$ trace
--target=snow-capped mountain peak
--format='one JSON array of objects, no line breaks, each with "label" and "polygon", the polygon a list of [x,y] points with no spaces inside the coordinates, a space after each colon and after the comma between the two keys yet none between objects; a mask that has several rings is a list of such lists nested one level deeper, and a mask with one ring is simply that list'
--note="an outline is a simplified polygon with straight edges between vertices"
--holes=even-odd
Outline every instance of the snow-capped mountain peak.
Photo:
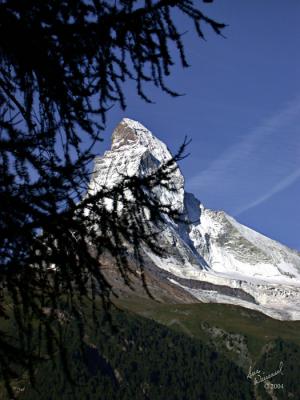
[{"label": "snow-capped mountain peak", "polygon": [[[146,128],[139,122],[126,118],[124,118],[115,129],[112,136],[112,141],[111,150],[105,152],[103,156],[95,159],[94,171],[89,188],[91,194],[103,187],[107,187],[111,188],[118,184],[126,176],[139,176],[152,172],[162,164],[170,160],[172,156],[166,145],[157,138]],[[184,187],[184,179],[178,166],[178,168],[172,172],[171,181],[171,190],[163,188],[156,187],[156,193],[163,205],[171,205],[176,210],[183,211]]]},{"label": "snow-capped mountain peak", "polygon": [[[283,319],[300,319],[300,257],[299,253],[244,226],[222,211],[215,211],[208,209],[193,195],[184,191],[184,179],[178,166],[171,177],[172,190],[168,190],[164,187],[155,187],[155,194],[162,204],[170,204],[181,213],[185,223],[179,223],[166,218],[159,240],[165,251],[165,257],[159,257],[148,249],[144,249],[148,262],[148,268],[171,285],[176,285],[193,295],[196,301],[229,303],[259,310],[276,318]],[[152,172],[160,165],[169,160],[172,156],[166,145],[139,122],[124,118],[116,128],[112,136],[112,147],[101,157],[97,157],[89,189],[92,193],[104,187],[113,187],[126,176],[142,175]]]}]

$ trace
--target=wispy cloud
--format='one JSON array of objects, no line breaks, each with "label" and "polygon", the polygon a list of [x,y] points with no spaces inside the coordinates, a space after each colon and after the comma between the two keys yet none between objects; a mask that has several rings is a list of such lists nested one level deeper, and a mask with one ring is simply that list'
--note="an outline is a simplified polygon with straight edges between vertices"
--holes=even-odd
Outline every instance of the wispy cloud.
[{"label": "wispy cloud", "polygon": [[256,199],[256,200],[249,203],[236,210],[234,214],[237,216],[248,210],[257,206],[263,203],[269,199],[276,194],[280,192],[288,187],[294,183],[300,176],[300,168],[299,168],[291,174],[287,176],[287,177],[283,179],[277,184],[271,188],[271,190]]},{"label": "wispy cloud", "polygon": [[191,178],[187,183],[188,188],[201,194],[205,193],[209,199],[218,197],[224,201],[224,208],[230,209],[233,214],[238,215],[265,202],[273,196],[293,184],[300,176],[300,147],[299,140],[300,134],[299,130],[300,122],[300,98],[295,99],[279,112],[264,121],[237,143],[231,146],[208,166],[205,170]]}]

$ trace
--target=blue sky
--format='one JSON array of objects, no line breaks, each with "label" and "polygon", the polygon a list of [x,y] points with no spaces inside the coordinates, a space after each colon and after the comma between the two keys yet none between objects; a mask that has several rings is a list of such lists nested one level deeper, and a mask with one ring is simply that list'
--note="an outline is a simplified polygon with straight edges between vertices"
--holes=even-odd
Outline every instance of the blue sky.
[{"label": "blue sky", "polygon": [[230,0],[216,0],[213,4],[201,5],[202,9],[210,16],[229,25],[224,32],[227,39],[218,37],[205,28],[206,41],[200,41],[187,21],[181,16],[176,16],[183,31],[189,30],[185,37],[186,51],[191,67],[183,70],[178,62],[169,81],[171,88],[186,95],[174,99],[151,87],[146,91],[156,103],[150,105],[138,98],[132,84],[126,84],[127,109],[124,113],[116,106],[109,112],[104,144],[99,147],[99,154],[109,147],[110,136],[117,123],[125,116],[140,121],[168,145],[175,153],[186,134],[192,140],[189,157],[180,164],[186,179],[186,188],[197,196],[208,208],[223,209],[241,222],[289,246],[300,250],[300,215],[299,211],[300,185],[300,6],[299,0],[254,0],[250,1]]}]

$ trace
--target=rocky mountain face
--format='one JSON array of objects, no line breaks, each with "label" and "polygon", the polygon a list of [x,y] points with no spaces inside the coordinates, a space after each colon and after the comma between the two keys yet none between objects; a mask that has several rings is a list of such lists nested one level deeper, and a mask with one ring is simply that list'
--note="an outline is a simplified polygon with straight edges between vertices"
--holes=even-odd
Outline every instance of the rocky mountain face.
[{"label": "rocky mountain face", "polygon": [[[184,191],[184,179],[178,166],[172,174],[171,181],[171,190],[161,187],[155,188],[155,194],[161,203],[170,205],[180,213],[185,223],[179,222],[166,217],[160,233],[159,241],[164,250],[164,256],[159,256],[146,248],[143,249],[147,259],[146,267],[148,276],[152,277],[150,282],[155,282],[176,299],[183,298],[181,293],[186,293],[185,301],[195,301],[233,304],[257,310],[275,318],[284,320],[291,319],[296,320],[300,319],[300,254],[273,240],[239,223],[223,211],[214,211],[207,208],[192,194]],[[167,147],[140,123],[126,118],[122,120],[113,133],[111,149],[102,156],[95,159],[94,170],[89,188],[89,193],[94,193],[104,187],[112,187],[122,180],[124,175],[130,176],[147,174],[172,157]]]}]

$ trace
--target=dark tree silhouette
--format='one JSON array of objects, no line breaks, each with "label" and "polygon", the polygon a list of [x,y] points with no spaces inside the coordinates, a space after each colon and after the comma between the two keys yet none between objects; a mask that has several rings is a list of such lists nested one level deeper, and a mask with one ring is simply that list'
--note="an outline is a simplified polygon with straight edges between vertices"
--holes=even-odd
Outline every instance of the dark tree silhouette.
[{"label": "dark tree silhouette", "polygon": [[[76,319],[79,335],[84,336],[84,316],[81,310],[82,302],[90,302],[96,319],[95,298],[100,297],[105,309],[109,306],[111,289],[102,272],[99,257],[105,250],[115,259],[125,282],[130,283],[126,253],[130,245],[137,258],[141,257],[139,248],[142,241],[159,253],[154,236],[149,234],[149,224],[153,225],[162,215],[174,211],[158,204],[149,193],[155,185],[169,185],[168,176],[182,156],[185,144],[176,157],[153,174],[140,178],[127,178],[117,187],[111,190],[103,190],[92,196],[84,196],[90,176],[89,165],[94,156],[93,145],[101,140],[100,134],[105,126],[107,112],[116,102],[124,109],[126,105],[122,84],[127,80],[134,80],[138,94],[146,101],[151,101],[144,92],[145,83],[149,82],[173,96],[178,95],[165,85],[165,79],[174,63],[170,49],[175,43],[183,68],[188,66],[180,29],[174,21],[173,12],[180,12],[192,21],[200,38],[204,38],[202,24],[207,24],[219,35],[225,26],[204,15],[192,0],[135,1],[63,0],[29,0],[25,1],[3,0],[0,4],[0,197],[0,267],[1,301],[0,306],[1,330],[0,347],[1,373],[11,397],[14,397],[11,382],[25,367],[33,381],[34,362],[37,358],[50,356],[59,349],[62,359],[66,359],[65,349],[60,345],[63,335],[62,313]],[[112,199],[114,206],[110,212],[105,205],[106,198]],[[123,205],[122,213],[117,211],[120,201]],[[17,333],[14,337],[8,336],[12,329]],[[132,192],[132,201],[124,193]]]}]

